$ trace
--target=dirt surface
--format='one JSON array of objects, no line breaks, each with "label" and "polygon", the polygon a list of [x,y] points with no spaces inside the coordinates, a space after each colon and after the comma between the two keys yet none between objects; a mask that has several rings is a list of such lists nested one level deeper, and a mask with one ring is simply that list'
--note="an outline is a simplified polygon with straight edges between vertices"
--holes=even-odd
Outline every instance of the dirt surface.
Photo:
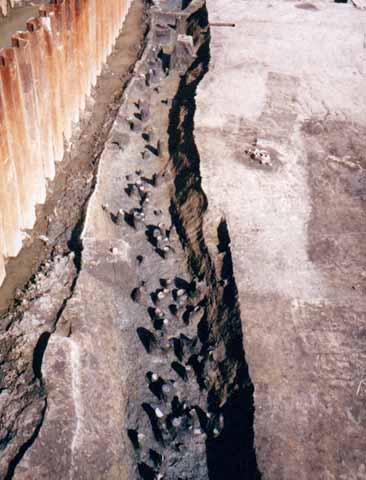
[{"label": "dirt surface", "polygon": [[[366,433],[365,332],[366,322],[365,205],[366,131],[365,48],[366,14],[352,4],[318,0],[310,2],[282,1],[207,0],[210,22],[236,22],[236,28],[212,28],[210,70],[198,88],[195,134],[201,161],[202,184],[210,206],[205,230],[210,231],[210,223],[223,214],[227,219],[242,314],[245,347],[250,373],[255,389],[255,424],[257,457],[264,479],[301,479],[366,479]],[[268,160],[258,152],[268,153]]]},{"label": "dirt surface", "polygon": [[18,31],[26,29],[26,23],[30,18],[38,16],[38,12],[39,6],[43,2],[39,1],[34,1],[32,2],[28,2],[29,5],[20,6],[10,9],[8,14],[5,18],[0,16],[0,48],[11,47],[11,36]]},{"label": "dirt surface", "polygon": [[[6,267],[7,277],[0,289],[0,315],[5,313],[13,301],[15,290],[22,289],[32,275],[52,252],[68,252],[72,246],[73,231],[75,238],[80,230],[79,222],[94,185],[94,176],[102,149],[118,110],[126,82],[130,74],[131,67],[138,58],[146,27],[143,9],[144,0],[135,0],[127,17],[121,34],[118,38],[114,49],[107,62],[87,104],[87,108],[79,125],[74,127],[75,132],[62,162],[58,164],[55,179],[49,184],[46,204],[37,207],[37,221],[22,250],[16,258],[8,259]],[[46,237],[47,241],[41,240],[39,236]]]}]

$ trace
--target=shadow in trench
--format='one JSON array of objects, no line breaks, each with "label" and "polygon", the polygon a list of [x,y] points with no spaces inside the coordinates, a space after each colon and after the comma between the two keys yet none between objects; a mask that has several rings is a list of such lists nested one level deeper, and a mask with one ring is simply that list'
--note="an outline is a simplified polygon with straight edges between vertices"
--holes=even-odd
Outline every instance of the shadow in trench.
[{"label": "shadow in trench", "polygon": [[209,361],[209,377],[215,380],[209,387],[207,402],[207,410],[213,413],[213,419],[223,418],[223,423],[206,439],[206,449],[208,476],[210,480],[232,479],[249,480],[257,480],[263,478],[258,468],[254,443],[254,387],[250,378],[244,350],[242,326],[237,289],[233,272],[229,232],[224,219],[218,227],[218,239],[217,252],[222,257],[220,273],[215,271],[214,262],[207,248],[203,233],[203,217],[207,208],[207,199],[201,185],[200,166],[200,159],[194,137],[194,116],[196,108],[195,97],[198,85],[209,69],[210,56],[208,20],[207,10],[205,6],[191,17],[192,24],[199,25],[202,30],[201,43],[195,60],[182,78],[177,94],[172,103],[169,131],[169,150],[175,177],[175,195],[171,207],[172,219],[188,258],[189,267],[196,277],[206,282],[210,291],[209,308],[210,312],[199,325],[200,337],[206,351],[225,351],[225,359]]},{"label": "shadow in trench", "polygon": [[206,443],[209,480],[220,480],[226,478],[233,478],[253,480],[258,480],[262,478],[258,469],[254,444],[254,387],[251,381],[244,351],[242,327],[237,289],[234,276],[232,258],[230,248],[230,238],[226,222],[222,220],[218,228],[218,251],[224,254],[221,270],[221,281],[224,285],[216,317],[213,322],[217,324],[214,329],[220,329],[220,337],[217,343],[224,342],[226,355],[224,360],[215,366],[221,373],[221,378],[230,382],[227,397],[224,404],[220,409],[219,402],[222,396],[216,388],[211,389],[208,396],[208,408],[213,411],[217,410],[224,418],[223,428],[219,436],[208,438]]}]

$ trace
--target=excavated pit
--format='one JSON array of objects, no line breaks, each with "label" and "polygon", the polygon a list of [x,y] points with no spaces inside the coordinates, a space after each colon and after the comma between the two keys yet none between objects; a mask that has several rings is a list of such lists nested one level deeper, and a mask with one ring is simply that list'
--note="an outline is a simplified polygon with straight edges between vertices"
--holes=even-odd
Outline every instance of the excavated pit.
[{"label": "excavated pit", "polygon": [[[149,8],[150,28],[143,54],[125,91],[124,98],[105,148],[113,160],[107,166],[102,162],[90,203],[105,199],[97,213],[89,206],[86,221],[82,216],[71,238],[77,254],[59,258],[44,278],[36,277],[29,294],[24,295],[22,317],[13,315],[2,340],[6,346],[10,335],[19,336],[8,354],[17,351],[16,361],[26,373],[14,379],[13,365],[8,367],[8,389],[16,391],[19,383],[26,386],[19,413],[18,398],[14,393],[10,403],[14,416],[3,421],[11,438],[4,432],[2,443],[5,454],[0,465],[7,478],[28,478],[24,472],[35,466],[40,469],[39,458],[52,422],[52,409],[48,421],[42,422],[51,392],[46,391],[49,378],[43,378],[42,364],[49,351],[48,343],[55,330],[72,340],[75,325],[67,318],[81,316],[75,298],[83,288],[83,271],[90,272],[98,281],[106,277],[116,302],[116,311],[123,311],[114,320],[119,326],[123,370],[114,372],[123,379],[124,422],[113,427],[120,436],[126,479],[186,479],[261,478],[257,465],[254,441],[254,390],[244,352],[241,316],[230,251],[230,235],[224,217],[215,225],[205,225],[206,198],[201,186],[199,153],[194,142],[195,97],[197,86],[209,68],[209,45],[210,35],[207,10],[203,0],[184,1],[170,0]],[[91,235],[93,228],[93,215],[102,216],[116,239],[106,241],[110,255],[118,260],[111,267],[102,263],[93,271],[94,240]],[[128,261],[119,261],[119,241],[126,247]],[[35,323],[40,314],[47,319],[46,326]],[[78,428],[71,444],[78,443]],[[23,358],[18,353],[24,350],[30,354]],[[45,283],[37,296],[37,284]],[[97,301],[97,297],[87,300],[91,305]],[[22,432],[25,422],[32,427]],[[88,465],[84,463],[82,467],[88,475]],[[113,285],[121,277],[123,284]],[[71,470],[70,478],[77,478]]]},{"label": "excavated pit", "polygon": [[[201,354],[213,356],[208,367],[207,401],[205,408],[217,418],[222,416],[224,421],[220,435],[207,435],[206,445],[208,473],[210,479],[239,476],[243,478],[260,478],[256,463],[253,424],[254,415],[253,390],[243,348],[243,338],[239,306],[232,264],[229,233],[224,218],[217,226],[217,242],[209,249],[206,243],[203,224],[207,201],[201,186],[199,163],[199,155],[194,140],[194,120],[196,88],[209,67],[209,44],[208,39],[199,48],[196,59],[180,82],[178,93],[173,101],[173,107],[170,113],[169,142],[169,150],[175,174],[175,191],[171,206],[172,218],[187,257],[190,274],[206,283],[208,289],[206,314],[197,326],[197,334],[202,344]],[[197,36],[197,26],[202,30],[209,24],[205,7],[193,20],[188,29],[188,35]]]}]

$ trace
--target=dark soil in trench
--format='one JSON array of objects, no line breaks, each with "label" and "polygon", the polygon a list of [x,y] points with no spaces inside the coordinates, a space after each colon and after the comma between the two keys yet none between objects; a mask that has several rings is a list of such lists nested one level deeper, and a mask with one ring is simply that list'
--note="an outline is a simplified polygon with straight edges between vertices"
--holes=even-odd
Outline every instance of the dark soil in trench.
[{"label": "dark soil in trench", "polygon": [[[196,52],[192,57],[176,48],[169,59],[171,68],[165,79],[149,85],[135,104],[142,113],[132,125],[134,139],[146,131],[161,145],[152,159],[136,162],[136,172],[128,172],[126,187],[131,208],[131,218],[126,216],[122,231],[139,263],[137,285],[131,292],[131,301],[136,304],[133,311],[138,326],[135,332],[130,329],[125,330],[127,357],[135,359],[133,369],[129,375],[128,434],[135,465],[130,478],[143,479],[208,479],[238,478],[254,480],[261,478],[256,461],[253,424],[254,418],[253,388],[244,354],[240,312],[230,250],[230,239],[225,220],[213,228],[217,245],[206,246],[203,224],[207,201],[201,186],[199,154],[194,143],[194,117],[196,88],[209,67],[209,33],[207,11],[203,2],[192,2],[192,13],[175,21],[158,17],[159,28],[169,36],[165,23],[174,24],[177,31],[192,36]],[[159,71],[171,50],[168,40],[155,46],[155,52],[162,47],[159,64],[152,53],[148,67]],[[171,105],[169,115],[161,108],[148,90],[158,91]],[[160,212],[155,221],[151,211]],[[172,17],[179,8],[169,10]],[[163,129],[166,124],[168,137]],[[137,213],[138,220],[132,218]]]}]

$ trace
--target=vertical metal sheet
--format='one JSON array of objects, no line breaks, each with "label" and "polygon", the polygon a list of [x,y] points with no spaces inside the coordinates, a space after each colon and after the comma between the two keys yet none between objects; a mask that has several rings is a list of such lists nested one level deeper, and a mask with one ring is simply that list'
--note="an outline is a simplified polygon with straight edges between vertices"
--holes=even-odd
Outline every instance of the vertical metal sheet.
[{"label": "vertical metal sheet", "polygon": [[[39,16],[28,21],[24,32],[15,32],[12,38],[12,48],[0,49],[0,285],[4,279],[6,257],[17,255],[22,245],[22,230],[32,228],[35,221],[35,205],[45,201],[47,180],[55,177],[55,162],[62,161],[65,142],[71,139],[73,123],[77,121],[94,84],[122,26],[132,0],[51,0],[50,4],[41,6]],[[6,13],[6,1],[0,0],[0,8]]]}]

